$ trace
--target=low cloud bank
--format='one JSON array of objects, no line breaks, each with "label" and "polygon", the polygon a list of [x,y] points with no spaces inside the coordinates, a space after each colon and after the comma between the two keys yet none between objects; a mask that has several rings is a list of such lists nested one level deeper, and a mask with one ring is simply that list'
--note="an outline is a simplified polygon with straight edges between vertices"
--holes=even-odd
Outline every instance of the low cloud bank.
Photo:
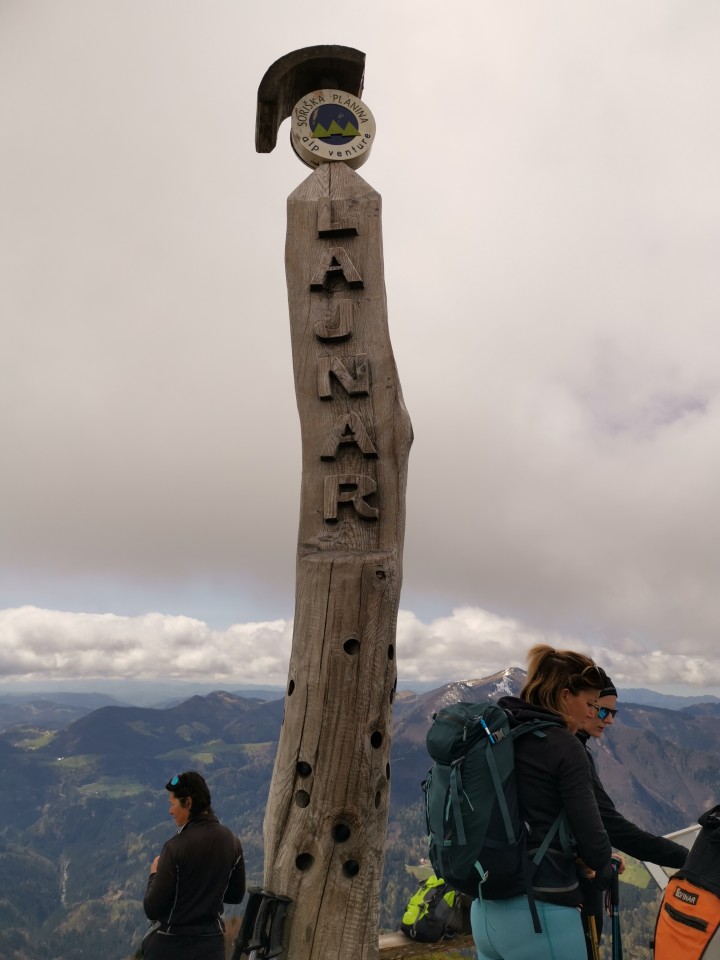
[{"label": "low cloud bank", "polygon": [[[30,682],[84,679],[171,680],[281,685],[286,681],[292,638],[292,620],[241,623],[219,631],[191,617],[151,613],[135,617],[55,611],[26,606],[0,611],[0,680]],[[629,637],[611,647],[589,645],[576,637],[539,631],[511,618],[503,618],[476,607],[458,607],[449,615],[424,623],[411,612],[400,610],[397,633],[399,679],[421,683],[480,678],[512,666],[524,666],[528,648],[537,643],[585,651],[606,668],[618,685],[628,687],[685,684],[704,692],[720,685],[720,661],[696,655],[647,650]]]}]

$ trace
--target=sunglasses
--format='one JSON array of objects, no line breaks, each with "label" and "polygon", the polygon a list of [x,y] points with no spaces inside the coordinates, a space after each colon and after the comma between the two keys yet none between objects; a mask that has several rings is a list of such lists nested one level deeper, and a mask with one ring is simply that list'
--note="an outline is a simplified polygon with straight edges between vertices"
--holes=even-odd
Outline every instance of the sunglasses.
[{"label": "sunglasses", "polygon": [[175,786],[179,783],[180,777],[179,775],[175,775],[170,781],[170,786]]},{"label": "sunglasses", "polygon": [[602,706],[594,705],[594,706],[597,711],[597,715],[599,720],[603,721],[610,717],[614,720],[618,713],[618,709],[611,708]]}]

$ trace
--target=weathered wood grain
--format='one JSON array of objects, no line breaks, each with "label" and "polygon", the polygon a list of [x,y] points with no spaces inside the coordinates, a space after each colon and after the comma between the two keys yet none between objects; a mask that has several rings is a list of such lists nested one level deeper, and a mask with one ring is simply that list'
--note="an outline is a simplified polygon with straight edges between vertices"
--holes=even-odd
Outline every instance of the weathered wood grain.
[{"label": "weathered wood grain", "polygon": [[392,701],[396,684],[395,635],[401,582],[407,464],[412,435],[390,344],[383,270],[380,197],[362,178],[341,163],[319,166],[289,197],[286,264],[294,373],[302,440],[302,472],[294,633],[283,724],[265,820],[265,888],[290,897],[288,960],[374,960],[378,955],[378,909],[391,774],[389,762]]}]

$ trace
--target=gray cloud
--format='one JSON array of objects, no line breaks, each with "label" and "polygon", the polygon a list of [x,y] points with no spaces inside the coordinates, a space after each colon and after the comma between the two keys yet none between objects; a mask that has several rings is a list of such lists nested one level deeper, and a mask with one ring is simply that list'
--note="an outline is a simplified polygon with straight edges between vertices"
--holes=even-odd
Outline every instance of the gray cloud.
[{"label": "gray cloud", "polygon": [[[287,0],[271,6],[220,0],[200,24],[193,4],[70,1],[3,5],[0,11],[0,443],[1,473],[0,605],[97,609],[95,593],[79,604],[73,585],[99,580],[127,585],[113,613],[158,608],[175,585],[173,610],[209,620],[184,591],[189,580],[217,584],[217,602],[235,623],[254,618],[253,597],[261,593],[285,615],[291,609],[300,463],[283,272],[285,197],[304,177],[282,131],[274,154],[257,156],[253,144],[256,85],[271,62],[291,49],[319,42],[347,42],[367,51],[366,99],[378,122],[377,146],[361,174],[383,194],[385,252],[391,335],[416,438],[410,463],[403,605],[429,624],[447,620],[453,636],[458,610],[475,609],[525,625],[518,636],[566,636],[612,655],[634,649],[634,674],[656,677],[663,656],[694,685],[713,675],[719,607],[718,511],[720,408],[717,345],[720,132],[717,127],[719,15],[701,0],[642,0],[633,6],[462,2],[438,17],[436,6],[406,1],[335,7],[330,28]],[[109,657],[128,670],[117,626]],[[197,627],[212,653],[214,631]],[[527,649],[522,638],[497,653]],[[72,666],[55,650],[58,671]]]}]

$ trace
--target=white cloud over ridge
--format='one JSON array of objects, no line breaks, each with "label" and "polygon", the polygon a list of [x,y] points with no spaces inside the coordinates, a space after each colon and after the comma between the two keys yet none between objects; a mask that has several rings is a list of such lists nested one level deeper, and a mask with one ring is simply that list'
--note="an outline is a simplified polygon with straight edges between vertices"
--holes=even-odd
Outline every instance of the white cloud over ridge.
[{"label": "white cloud over ridge", "polygon": [[26,681],[94,678],[213,681],[224,679],[252,684],[284,683],[287,670],[292,624],[284,620],[236,625],[226,630],[212,630],[202,621],[182,616],[167,616],[157,613],[133,617],[53,611],[25,607],[0,611],[0,678]]},{"label": "white cloud over ridge", "polygon": [[[37,685],[73,680],[144,680],[226,684],[285,685],[292,641],[292,621],[251,622],[216,631],[198,619],[154,613],[133,617],[65,612],[26,607],[0,611],[0,683],[14,680]],[[682,685],[705,692],[720,686],[720,660],[679,653],[671,657],[658,650],[646,651],[628,639],[620,651],[597,645],[591,647],[573,637],[533,630],[514,619],[502,618],[475,607],[463,607],[425,624],[409,611],[400,610],[397,629],[398,679],[425,684],[482,678],[512,666],[524,667],[527,650],[536,643],[547,643],[559,649],[579,649],[596,659],[609,673],[617,685],[624,687]]]}]

